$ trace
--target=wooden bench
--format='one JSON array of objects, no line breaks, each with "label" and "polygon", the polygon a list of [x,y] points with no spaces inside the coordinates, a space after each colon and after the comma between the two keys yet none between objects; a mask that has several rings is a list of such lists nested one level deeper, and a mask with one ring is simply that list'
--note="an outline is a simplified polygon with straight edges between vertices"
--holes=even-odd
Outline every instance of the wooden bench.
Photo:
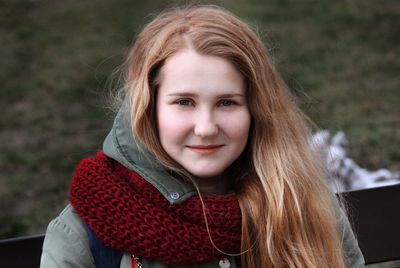
[{"label": "wooden bench", "polygon": [[0,240],[0,267],[15,268],[38,268],[40,263],[40,259],[42,251],[42,246],[44,238],[44,235],[35,235],[33,236],[28,236],[16,238]]},{"label": "wooden bench", "polygon": [[400,260],[400,184],[396,185],[362,190],[345,193],[345,197],[349,203],[354,229],[358,239],[360,247],[364,255],[365,260],[367,264],[376,263],[394,260]]},{"label": "wooden bench", "polygon": [[[354,224],[354,230],[358,238],[360,247],[364,255],[367,264],[384,262],[394,260],[400,260],[400,184],[392,186],[362,190],[345,193],[345,197],[350,205],[350,211],[352,215],[352,220]],[[44,235],[38,235],[11,239],[0,240],[0,259],[1,267],[14,268],[35,268],[39,267],[42,246]]]}]

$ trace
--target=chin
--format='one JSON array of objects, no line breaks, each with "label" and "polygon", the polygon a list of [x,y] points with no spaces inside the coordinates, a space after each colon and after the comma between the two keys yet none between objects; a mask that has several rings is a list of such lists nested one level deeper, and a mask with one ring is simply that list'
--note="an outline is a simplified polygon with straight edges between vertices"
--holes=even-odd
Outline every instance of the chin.
[{"label": "chin", "polygon": [[230,166],[225,163],[222,165],[212,165],[210,164],[198,166],[193,166],[193,168],[192,169],[184,167],[189,173],[196,177],[202,179],[200,178],[208,179],[217,177],[224,173]]}]

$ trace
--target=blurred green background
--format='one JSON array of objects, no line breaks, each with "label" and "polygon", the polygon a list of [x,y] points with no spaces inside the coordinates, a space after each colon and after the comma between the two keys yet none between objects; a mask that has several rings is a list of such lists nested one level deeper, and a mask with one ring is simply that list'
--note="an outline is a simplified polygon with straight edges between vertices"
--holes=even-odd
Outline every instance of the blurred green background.
[{"label": "blurred green background", "polygon": [[[132,41],[143,26],[159,11],[168,6],[184,3],[183,1],[81,0],[46,1],[42,0],[28,1],[0,0],[0,108],[0,238],[4,238],[44,232],[48,222],[67,204],[68,189],[76,164],[84,157],[95,154],[100,148],[113,119],[113,113],[109,108],[109,95],[116,86],[111,75],[122,62]],[[384,168],[400,171],[400,90],[400,1],[380,0],[293,1],[289,0],[259,1],[231,0],[227,1],[196,1],[221,5],[232,11],[253,26],[265,42],[286,82],[298,97],[301,106],[320,127],[334,132],[344,130],[350,141],[351,155],[361,166],[371,169]]]}]

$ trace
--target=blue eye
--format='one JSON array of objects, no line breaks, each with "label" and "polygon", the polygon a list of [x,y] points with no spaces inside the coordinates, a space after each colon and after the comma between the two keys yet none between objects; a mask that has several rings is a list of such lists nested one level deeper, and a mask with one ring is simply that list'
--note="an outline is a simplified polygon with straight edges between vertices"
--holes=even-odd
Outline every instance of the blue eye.
[{"label": "blue eye", "polygon": [[176,103],[183,106],[189,106],[193,105],[193,102],[191,100],[187,99],[179,99],[181,100],[177,100]]},{"label": "blue eye", "polygon": [[230,106],[235,104],[236,103],[232,100],[227,99],[225,100],[221,100],[219,104],[221,106]]}]

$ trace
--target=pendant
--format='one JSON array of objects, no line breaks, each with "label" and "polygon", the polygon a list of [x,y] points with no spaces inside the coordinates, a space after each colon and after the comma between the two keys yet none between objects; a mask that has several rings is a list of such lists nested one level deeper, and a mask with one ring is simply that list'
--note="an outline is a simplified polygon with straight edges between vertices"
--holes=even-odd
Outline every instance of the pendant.
[{"label": "pendant", "polygon": [[232,265],[230,265],[230,261],[226,258],[222,259],[219,261],[219,267],[222,268],[228,268]]}]

